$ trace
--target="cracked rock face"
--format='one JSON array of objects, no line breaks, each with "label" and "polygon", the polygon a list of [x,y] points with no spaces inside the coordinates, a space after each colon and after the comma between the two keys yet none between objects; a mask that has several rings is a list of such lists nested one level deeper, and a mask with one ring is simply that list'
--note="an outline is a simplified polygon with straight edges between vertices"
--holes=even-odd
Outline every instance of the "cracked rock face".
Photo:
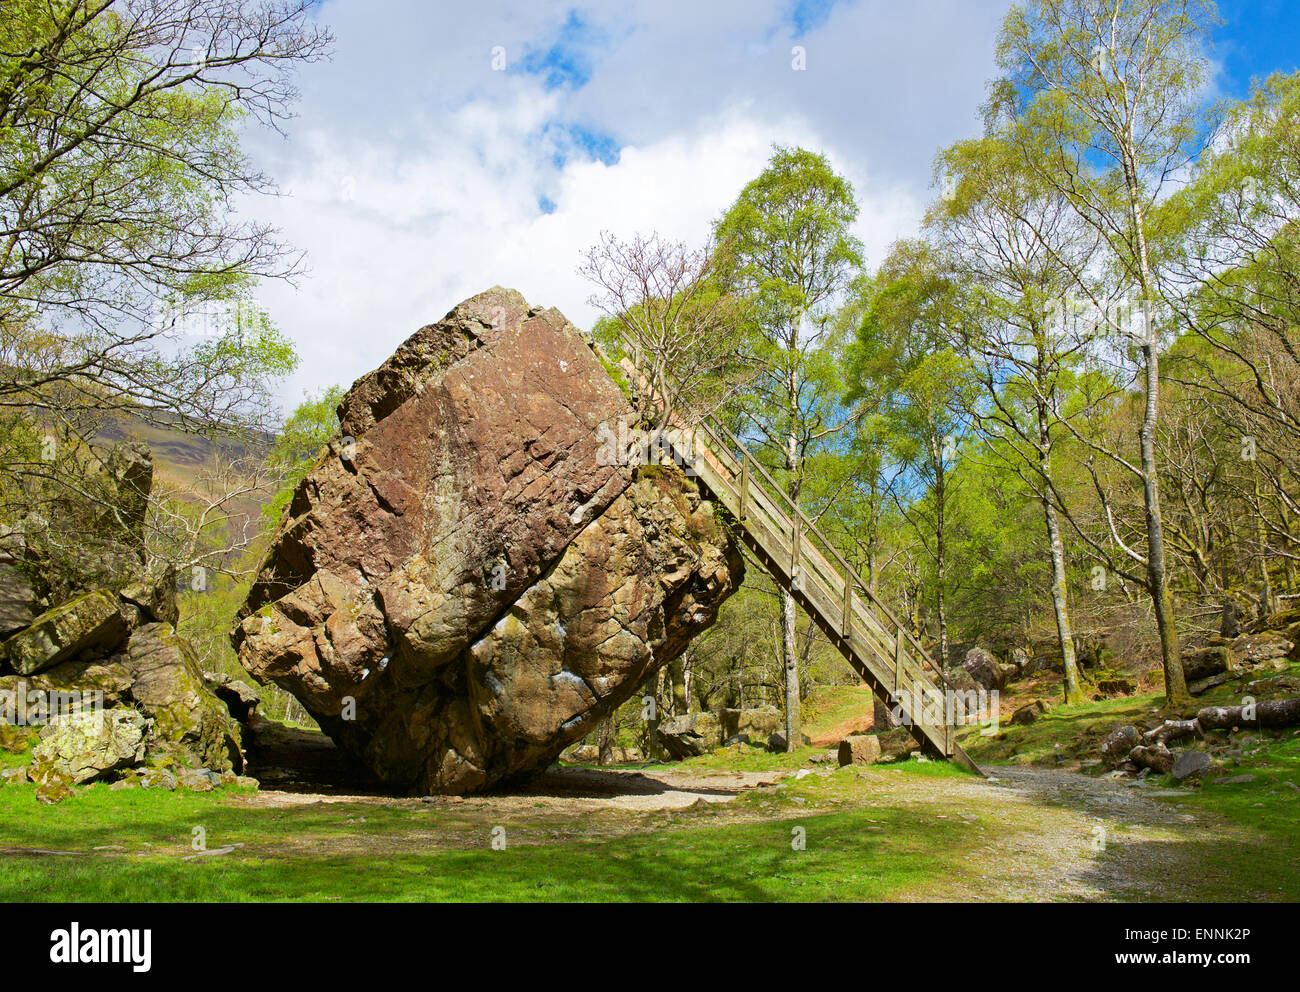
[{"label": "cracked rock face", "polygon": [[396,791],[460,794],[548,764],[710,624],[744,573],[739,554],[692,483],[672,467],[640,470],[600,463],[600,428],[633,413],[582,335],[557,311],[532,308],[516,291],[495,289],[458,305],[444,320],[416,332],[381,368],[358,381],[340,406],[342,432],[295,493],[232,634],[242,664],[257,678],[291,691],[336,741]]}]

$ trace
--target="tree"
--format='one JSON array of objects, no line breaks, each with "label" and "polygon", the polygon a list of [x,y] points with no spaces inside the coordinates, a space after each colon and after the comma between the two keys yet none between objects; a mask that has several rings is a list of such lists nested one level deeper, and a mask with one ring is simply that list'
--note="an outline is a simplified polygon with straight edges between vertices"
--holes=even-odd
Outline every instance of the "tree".
[{"label": "tree", "polygon": [[923,241],[907,241],[896,244],[877,274],[871,303],[857,330],[857,340],[851,352],[849,400],[855,400],[872,389],[886,396],[890,444],[903,470],[894,498],[899,512],[914,531],[934,570],[934,600],[941,664],[947,663],[950,640],[947,615],[949,518],[954,498],[951,475],[960,439],[966,430],[973,391],[969,362],[957,351],[960,291],[931,247]]},{"label": "tree", "polygon": [[[287,117],[294,95],[293,68],[325,56],[330,38],[314,21],[311,3],[238,3],[227,0],[12,0],[0,16],[0,422],[35,443],[5,448],[0,460],[0,515],[45,531],[52,546],[101,543],[134,543],[113,507],[114,487],[97,484],[111,472],[123,424],[141,421],[188,433],[239,434],[251,441],[274,420],[270,385],[295,367],[297,355],[254,302],[257,279],[293,276],[298,260],[265,224],[239,219],[235,199],[273,190],[239,149],[238,132],[250,121],[277,128]],[[98,514],[99,526],[88,532],[77,523],[85,513]]]},{"label": "tree", "polygon": [[238,132],[247,120],[278,128],[295,97],[292,69],[325,56],[331,38],[314,23],[309,1],[244,3],[205,0],[7,0],[0,22],[0,404],[129,410],[146,417],[158,412],[225,424],[258,415],[264,378],[245,350],[204,334],[198,343],[182,339],[186,318],[217,305],[246,309],[253,279],[294,274],[298,260],[267,225],[240,219],[231,208],[236,199],[274,189],[239,149]]},{"label": "tree", "polygon": [[715,244],[696,250],[653,234],[622,241],[606,231],[597,245],[590,247],[578,272],[598,288],[589,300],[616,327],[619,350],[632,349],[632,360],[656,396],[640,413],[651,427],[693,427],[728,401],[745,378],[745,362],[741,353],[745,321],[743,301],[719,284],[720,251]]},{"label": "tree", "polygon": [[1257,85],[1248,100],[1227,107],[1214,144],[1198,162],[1191,183],[1161,206],[1161,227],[1166,233],[1167,269],[1175,286],[1169,297],[1189,337],[1179,342],[1171,377],[1203,396],[1224,436],[1228,464],[1245,464],[1247,478],[1240,480],[1238,494],[1255,524],[1249,541],[1259,576],[1261,609],[1270,610],[1273,592],[1268,560],[1279,557],[1288,565],[1300,559],[1300,540],[1291,522],[1300,510],[1294,483],[1300,476],[1300,290],[1294,274],[1300,270],[1300,74],[1275,76]]},{"label": "tree", "polygon": [[1025,170],[1017,148],[996,131],[978,140],[959,143],[941,153],[938,166],[947,178],[949,193],[929,214],[929,226],[943,246],[953,278],[966,286],[974,306],[962,318],[962,340],[984,390],[985,401],[975,412],[973,424],[989,441],[988,454],[1004,460],[1040,505],[1046,532],[1051,574],[1050,592],[1063,662],[1065,699],[1073,703],[1083,700],[1069,608],[1066,554],[1054,485],[1058,447],[1069,435],[1059,413],[1083,344],[1050,323],[1054,302],[1065,297],[1097,247],[1097,234],[1075,218],[1067,199],[1037,179],[1038,170]]},{"label": "tree", "polygon": [[[1216,14],[1212,0],[1033,0],[1013,8],[1004,22],[996,54],[1005,76],[994,84],[989,116],[1003,120],[1024,152],[1024,165],[1048,188],[1065,198],[1084,223],[1096,230],[1118,288],[1135,293],[1142,318],[1136,332],[1140,363],[1136,373],[1145,400],[1136,461],[1082,436],[1098,455],[1123,468],[1141,487],[1145,512],[1145,551],[1110,535],[1133,567],[1143,570],[1143,582],[1152,602],[1161,641],[1167,700],[1171,706],[1189,701],[1180,657],[1161,512],[1156,444],[1160,383],[1157,305],[1162,289],[1153,243],[1152,217],[1169,181],[1195,154],[1201,134],[1200,90],[1209,70],[1204,51],[1205,30]],[[1091,294],[1095,284],[1081,277],[1079,287]]]},{"label": "tree", "polygon": [[270,451],[270,462],[282,474],[282,482],[274,498],[264,508],[263,513],[268,522],[275,523],[289,503],[296,488],[320,457],[322,450],[340,430],[338,410],[346,392],[339,386],[331,386],[316,394],[305,394],[302,402],[286,420]]},{"label": "tree", "polygon": [[[785,491],[795,512],[799,508],[809,453],[844,427],[838,408],[840,370],[824,349],[828,326],[826,307],[846,288],[852,270],[862,264],[861,246],[849,231],[858,214],[850,183],[833,171],[825,157],[800,148],[777,148],[763,173],[749,184],[715,226],[715,236],[723,249],[730,283],[753,301],[754,331],[750,348],[760,368],[753,387],[738,404],[744,434],[757,438],[759,451],[784,477]],[[783,589],[781,623],[785,689],[786,741],[791,751],[799,745],[800,705],[795,602],[792,592]]]}]

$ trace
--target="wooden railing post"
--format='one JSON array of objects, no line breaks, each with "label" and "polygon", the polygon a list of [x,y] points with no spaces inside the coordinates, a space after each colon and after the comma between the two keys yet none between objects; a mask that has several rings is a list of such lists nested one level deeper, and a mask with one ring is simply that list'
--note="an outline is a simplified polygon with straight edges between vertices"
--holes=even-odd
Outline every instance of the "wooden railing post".
[{"label": "wooden railing post", "polygon": [[896,696],[900,686],[900,679],[904,653],[903,629],[900,624],[896,629],[896,639],[894,665],[894,691]]},{"label": "wooden railing post", "polygon": [[744,450],[742,457],[740,480],[739,520],[743,522],[747,519],[748,511],[750,480],[749,462],[750,456],[748,450]]},{"label": "wooden railing post", "polygon": [[843,576],[844,584],[842,636],[846,641],[851,641],[852,633],[852,603],[853,599],[852,582],[848,575]]},{"label": "wooden railing post", "polygon": [[797,514],[793,522],[793,536],[790,573],[791,583],[797,585],[801,556],[802,528],[802,520]]}]

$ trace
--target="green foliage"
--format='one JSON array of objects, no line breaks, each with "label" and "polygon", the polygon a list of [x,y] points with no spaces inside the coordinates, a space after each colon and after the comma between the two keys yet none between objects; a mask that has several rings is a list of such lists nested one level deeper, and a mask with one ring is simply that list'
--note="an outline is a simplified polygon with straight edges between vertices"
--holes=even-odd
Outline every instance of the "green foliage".
[{"label": "green foliage", "polygon": [[272,499],[262,510],[269,523],[278,521],[291,500],[295,490],[321,456],[322,450],[339,431],[338,409],[346,392],[339,386],[331,386],[316,394],[305,394],[304,399],[286,421],[272,448],[271,459],[283,471],[283,483]]}]

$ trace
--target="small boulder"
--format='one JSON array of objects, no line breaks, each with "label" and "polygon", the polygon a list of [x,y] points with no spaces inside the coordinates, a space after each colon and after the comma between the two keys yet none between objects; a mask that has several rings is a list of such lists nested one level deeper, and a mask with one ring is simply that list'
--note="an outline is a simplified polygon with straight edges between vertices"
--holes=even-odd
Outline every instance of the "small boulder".
[{"label": "small boulder", "polygon": [[1221,673],[1235,671],[1236,661],[1232,649],[1225,646],[1212,646],[1183,656],[1184,675],[1189,682],[1198,681]]},{"label": "small boulder", "polygon": [[[767,742],[768,750],[777,753],[784,753],[788,750],[787,745],[787,740],[784,732],[779,731],[770,735]],[[806,734],[800,733],[801,746],[810,746],[812,742]]]},{"label": "small boulder", "polygon": [[188,791],[201,792],[209,792],[221,784],[221,777],[207,768],[195,769],[181,767],[176,770],[175,775],[177,786]]},{"label": "small boulder", "polygon": [[1220,631],[1220,636],[1229,640],[1236,639],[1240,634],[1240,610],[1235,600],[1227,599],[1224,603],[1221,616]]},{"label": "small boulder", "polygon": [[1133,695],[1136,691],[1136,686],[1132,681],[1121,679],[1107,679],[1097,682],[1098,692],[1104,697],[1125,697]]},{"label": "small boulder", "polygon": [[882,752],[877,735],[853,735],[840,742],[838,750],[838,762],[841,767],[849,765],[866,765],[873,764],[880,759]]},{"label": "small boulder", "polygon": [[1130,725],[1122,725],[1114,728],[1107,736],[1101,745],[1101,758],[1111,768],[1117,767],[1127,759],[1130,752],[1141,743],[1141,734],[1137,727]]},{"label": "small boulder", "polygon": [[1213,784],[1220,785],[1231,785],[1248,784],[1257,780],[1257,776],[1250,774],[1243,774],[1219,779]]},{"label": "small boulder", "polygon": [[968,652],[962,667],[969,676],[982,688],[989,691],[1000,689],[1003,684],[1004,674],[995,657],[988,651],[981,647],[975,647]]},{"label": "small boulder", "polygon": [[764,707],[740,709],[723,709],[718,712],[718,717],[721,723],[721,732],[724,738],[731,738],[742,734],[753,740],[765,740],[773,733],[780,729],[782,722],[781,714],[774,705]]},{"label": "small boulder", "polygon": [[1178,761],[1177,756],[1164,745],[1157,744],[1134,747],[1128,754],[1128,759],[1117,767],[1124,769],[1133,766],[1134,770],[1145,768],[1157,773],[1166,774],[1172,772]]},{"label": "small boulder", "polygon": [[1176,780],[1182,781],[1199,775],[1212,765],[1212,758],[1204,752],[1193,750],[1187,750],[1178,754],[1170,772]]},{"label": "small boulder", "polygon": [[1016,710],[1009,721],[1014,725],[1029,725],[1051,710],[1051,705],[1044,700],[1035,700]]},{"label": "small boulder", "polygon": [[143,771],[140,776],[140,786],[145,789],[156,789],[164,791],[175,791],[178,785],[177,776],[166,769],[160,768],[150,768]]}]

